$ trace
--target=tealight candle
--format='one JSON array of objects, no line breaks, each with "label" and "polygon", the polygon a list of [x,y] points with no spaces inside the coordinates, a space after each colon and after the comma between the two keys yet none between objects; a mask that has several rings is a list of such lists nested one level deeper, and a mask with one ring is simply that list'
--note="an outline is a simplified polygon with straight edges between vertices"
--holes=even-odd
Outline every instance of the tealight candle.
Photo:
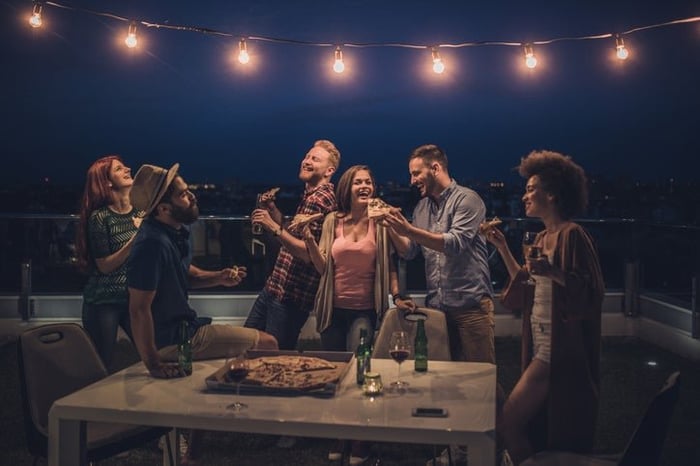
[{"label": "tealight candle", "polygon": [[364,382],[362,388],[365,395],[369,396],[373,396],[380,395],[383,389],[383,386],[380,374],[375,372],[366,372],[364,378]]}]

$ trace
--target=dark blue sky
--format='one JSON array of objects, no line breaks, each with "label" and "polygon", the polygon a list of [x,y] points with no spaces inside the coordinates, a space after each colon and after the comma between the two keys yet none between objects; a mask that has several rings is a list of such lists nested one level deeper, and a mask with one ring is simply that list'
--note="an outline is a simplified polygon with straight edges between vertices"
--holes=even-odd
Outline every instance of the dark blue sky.
[{"label": "dark blue sky", "polygon": [[[32,3],[25,0],[0,0],[0,83],[1,151],[4,162],[0,175],[3,183],[30,183],[46,176],[57,182],[82,182],[88,164],[105,153],[120,153],[135,170],[141,163],[169,164],[178,160],[188,181],[221,181],[230,178],[273,183],[294,182],[301,157],[315,139],[331,138],[342,151],[342,169],[356,163],[368,163],[382,180],[407,181],[406,157],[417,144],[436,143],[447,149],[453,177],[484,180],[509,178],[520,157],[533,149],[548,148],[570,154],[591,173],[647,178],[670,177],[693,180],[700,150],[700,85],[700,22],[644,31],[625,37],[631,56],[624,64],[615,61],[613,39],[558,43],[534,48],[541,64],[531,73],[524,72],[520,47],[476,47],[440,50],[448,70],[439,78],[431,72],[428,51],[391,48],[344,49],[347,73],[333,75],[331,48],[248,42],[253,65],[245,69],[235,61],[237,39],[186,32],[138,28],[139,49],[131,52],[123,44],[127,24],[81,12],[44,7],[44,27],[33,31],[26,22]],[[68,0],[61,2],[153,22],[199,26],[242,35],[260,35],[319,42],[403,42],[423,44],[494,40],[519,42],[621,31],[644,25],[700,15],[698,1],[642,1],[517,2],[399,1],[167,1]]]}]

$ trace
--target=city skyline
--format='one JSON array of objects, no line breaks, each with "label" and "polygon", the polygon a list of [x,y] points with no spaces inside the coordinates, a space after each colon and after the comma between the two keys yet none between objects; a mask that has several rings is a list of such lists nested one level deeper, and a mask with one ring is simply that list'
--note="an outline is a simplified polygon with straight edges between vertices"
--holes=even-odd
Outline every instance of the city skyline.
[{"label": "city skyline", "polygon": [[[234,179],[271,184],[294,183],[301,158],[315,139],[328,138],[336,142],[343,156],[340,171],[356,163],[369,164],[380,181],[408,182],[406,156],[419,144],[436,143],[448,152],[451,174],[458,179],[496,180],[517,178],[512,169],[532,149],[552,149],[570,155],[592,175],[640,179],[694,179],[690,167],[700,151],[697,112],[700,90],[695,83],[700,67],[695,51],[700,44],[700,23],[640,31],[624,39],[631,56],[623,63],[614,59],[614,39],[563,42],[534,47],[540,63],[535,70],[525,71],[520,47],[440,48],[446,71],[440,77],[431,72],[428,50],[369,48],[344,48],[347,71],[340,78],[330,71],[333,49],[247,41],[253,66],[246,68],[234,61],[239,39],[186,32],[139,28],[140,49],[127,51],[123,41],[127,25],[78,11],[44,7],[45,26],[35,31],[26,24],[32,3],[25,0],[4,0],[0,36],[5,44],[0,55],[9,72],[0,77],[4,92],[0,115],[6,123],[0,150],[10,162],[0,174],[3,183],[38,183],[45,177],[56,183],[82,183],[88,165],[102,154],[120,153],[134,172],[142,162],[167,166],[178,161],[187,180],[219,183]],[[253,4],[215,1],[196,7],[190,2],[175,1],[160,5],[129,1],[100,1],[100,10],[172,24],[191,24],[226,31],[335,43],[366,42],[452,43],[467,40],[536,40],[619,31],[700,14],[694,2],[589,2],[579,5],[553,5],[541,1],[472,6],[448,1],[436,3],[350,0],[334,2],[264,0]],[[72,1],[69,5],[92,9],[94,2]]]}]

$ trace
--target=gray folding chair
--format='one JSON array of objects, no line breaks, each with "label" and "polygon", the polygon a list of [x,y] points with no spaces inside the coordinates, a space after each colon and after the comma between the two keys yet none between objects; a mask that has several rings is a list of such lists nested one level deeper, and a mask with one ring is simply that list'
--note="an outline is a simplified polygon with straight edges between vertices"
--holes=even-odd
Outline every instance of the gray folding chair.
[{"label": "gray folding chair", "polygon": [[[107,376],[107,371],[88,335],[79,325],[71,323],[40,326],[27,330],[20,335],[18,342],[18,365],[28,449],[33,456],[35,465],[39,457],[47,458],[48,450],[48,413],[54,401],[70,394]],[[171,428],[88,422],[86,426],[87,445],[83,462],[93,463],[139,446],[149,441],[166,435],[170,464],[174,464],[171,446],[167,435]]]}]

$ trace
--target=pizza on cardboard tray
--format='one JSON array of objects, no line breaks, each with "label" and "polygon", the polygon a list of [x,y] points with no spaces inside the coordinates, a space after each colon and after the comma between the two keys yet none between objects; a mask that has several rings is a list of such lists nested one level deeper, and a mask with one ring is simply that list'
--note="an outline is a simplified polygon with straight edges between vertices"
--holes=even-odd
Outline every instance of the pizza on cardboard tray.
[{"label": "pizza on cardboard tray", "polygon": [[323,387],[327,384],[334,381],[338,378],[338,374],[335,370],[338,366],[326,360],[314,357],[290,355],[281,355],[279,356],[265,356],[246,361],[248,373],[242,383],[279,388],[289,388],[301,390],[310,390]]}]

